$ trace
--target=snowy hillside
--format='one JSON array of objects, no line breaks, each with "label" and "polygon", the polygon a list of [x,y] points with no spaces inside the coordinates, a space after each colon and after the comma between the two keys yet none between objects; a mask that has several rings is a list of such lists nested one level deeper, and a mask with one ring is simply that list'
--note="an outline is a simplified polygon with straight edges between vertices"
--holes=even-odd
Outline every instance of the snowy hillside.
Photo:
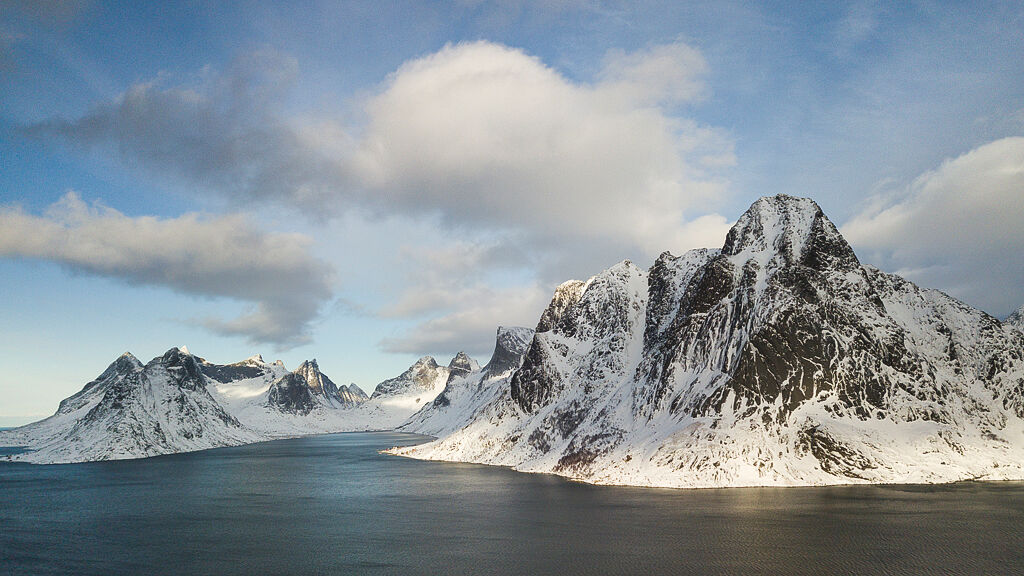
[{"label": "snowy hillside", "polygon": [[[258,355],[233,364],[218,365],[191,354],[184,348],[174,348],[143,366],[133,355],[125,353],[79,392],[63,401],[53,417],[12,430],[0,431],[0,446],[26,446],[29,451],[11,456],[12,460],[40,463],[56,463],[135,458],[249,443],[282,437],[335,432],[394,429],[442,391],[452,369],[440,368],[434,378],[420,382],[425,387],[401,387],[370,400],[357,385],[338,386],[320,370],[315,360],[305,362],[292,373],[279,362],[267,363]],[[473,369],[477,365],[466,357],[463,362]]]},{"label": "snowy hillside", "polygon": [[1024,306],[1021,307],[1007,317],[1004,321],[1004,323],[1017,329],[1024,330]]},{"label": "snowy hillside", "polygon": [[132,354],[125,353],[78,393],[63,401],[55,415],[44,420],[0,434],[0,444],[28,446],[32,451],[14,457],[19,460],[48,463],[134,458],[254,442],[265,438],[244,426],[221,406],[210,392],[199,361],[186,351],[173,348],[143,366]]},{"label": "snowy hillside", "polygon": [[[494,352],[488,364],[482,368],[470,365],[468,371],[452,372],[442,392],[431,402],[426,404],[404,424],[398,430],[436,436],[450,433],[470,422],[477,411],[494,400],[504,392],[513,373],[520,366],[533,335],[533,330],[519,327],[498,327]],[[469,364],[457,357],[453,362],[459,360],[464,365]]]},{"label": "snowy hillside", "polygon": [[838,231],[812,200],[778,196],[760,199],[735,223],[721,250],[695,250],[678,257],[665,252],[648,271],[624,261],[585,282],[571,281],[560,286],[541,318],[521,368],[506,383],[497,383],[462,426],[430,444],[394,450],[399,454],[420,458],[507,465],[523,471],[550,472],[598,483],[683,487],[827,484],[857,482],[943,482],[970,478],[1003,479],[1024,477],[1024,334],[939,292],[862,265]]}]

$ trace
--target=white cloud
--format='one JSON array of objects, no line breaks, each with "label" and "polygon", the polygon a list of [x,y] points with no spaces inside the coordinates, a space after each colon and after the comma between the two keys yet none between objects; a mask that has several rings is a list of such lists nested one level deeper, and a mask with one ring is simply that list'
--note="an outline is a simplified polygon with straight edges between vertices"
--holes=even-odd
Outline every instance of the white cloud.
[{"label": "white cloud", "polygon": [[[484,268],[529,268],[538,284],[553,286],[568,276],[588,276],[622,259],[651,260],[662,251],[721,245],[728,225],[713,211],[726,188],[723,173],[736,162],[729,135],[679,115],[680,105],[698,100],[708,92],[703,80],[707,65],[698,50],[681,43],[650,47],[637,53],[610,52],[594,82],[575,81],[520,50],[486,42],[452,45],[400,66],[377,91],[358,106],[363,116],[356,122],[341,122],[341,110],[301,115],[287,111],[287,94],[299,72],[296,60],[264,50],[237,61],[223,75],[205,70],[196,86],[166,87],[166,79],[134,86],[117,99],[76,120],[55,119],[30,128],[31,132],[91,147],[110,147],[126,161],[231,199],[272,199],[317,218],[356,213],[384,222],[399,217],[436,222],[450,240],[485,238],[488,256],[477,263]],[[499,286],[484,273],[467,276],[458,287],[428,279],[411,284],[387,314],[418,318],[433,303],[443,307],[453,301],[477,311],[488,304],[484,285]],[[260,331],[269,314],[259,310],[255,317],[216,326],[223,331]],[[431,264],[412,261],[412,280]]]},{"label": "white cloud", "polygon": [[900,273],[925,286],[939,288],[997,315],[1004,314],[1024,304],[1024,260],[1020,253],[1024,238],[1024,139],[1017,137],[994,141],[944,163],[938,168],[922,175],[893,198],[880,197],[842,227],[843,233],[861,254],[863,260]]},{"label": "white cloud", "polygon": [[623,95],[631,100],[653,104],[686,102],[696,100],[706,95],[706,87],[702,77],[707,72],[707,63],[699,51],[683,43],[656,46],[633,53],[626,53],[620,50],[612,50],[606,55],[601,76],[601,89],[611,88],[624,90]]},{"label": "white cloud", "polygon": [[[729,141],[713,130],[670,115],[649,100],[693,98],[699,90],[703,62],[692,48],[676,45],[652,49],[641,54],[612,56],[603,80],[591,85],[572,82],[528,54],[503,46],[480,42],[446,47],[438,53],[404,64],[391,78],[384,91],[367,103],[368,120],[354,162],[356,172],[381,203],[401,211],[437,211],[452,225],[520,230],[537,236],[573,242],[578,248],[595,239],[612,240],[628,251],[653,254],[677,244],[688,211],[699,211],[698,202],[712,202],[724,189],[700,165],[700,157],[732,156]],[[666,78],[656,72],[679,70]]]},{"label": "white cloud", "polygon": [[458,296],[462,299],[461,305],[439,316],[432,317],[419,323],[405,334],[383,340],[380,344],[383,350],[394,353],[420,354],[429,352],[444,353],[461,350],[481,359],[493,349],[495,328],[501,325],[534,327],[540,315],[550,298],[550,293],[537,284],[502,289],[495,289],[485,285],[479,285],[461,290]]},{"label": "white cloud", "polygon": [[0,257],[38,259],[54,262],[75,271],[120,279],[130,284],[161,286],[186,294],[229,298],[254,304],[255,311],[234,320],[205,319],[201,321],[213,330],[227,334],[245,336],[255,343],[272,343],[284,348],[308,341],[308,324],[315,318],[321,305],[331,298],[331,267],[309,255],[310,239],[301,235],[266,233],[255,229],[244,217],[236,215],[204,218],[192,213],[166,220],[148,216],[132,218],[102,204],[86,205],[75,192],[69,192],[41,216],[32,215],[17,207],[0,207]]}]

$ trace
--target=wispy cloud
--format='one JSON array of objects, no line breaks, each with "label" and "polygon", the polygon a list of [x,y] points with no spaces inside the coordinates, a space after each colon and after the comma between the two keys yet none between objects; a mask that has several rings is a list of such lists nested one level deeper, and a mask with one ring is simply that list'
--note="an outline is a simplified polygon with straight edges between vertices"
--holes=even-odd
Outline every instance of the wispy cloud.
[{"label": "wispy cloud", "polygon": [[939,167],[920,176],[904,189],[897,189],[887,196],[876,197],[872,203],[842,227],[843,232],[867,262],[901,273],[927,287],[939,288],[997,315],[1003,315],[1023,304],[1024,269],[1019,251],[1024,242],[1024,138],[1016,137],[993,141],[945,162]]},{"label": "wispy cloud", "polygon": [[284,349],[307,341],[309,324],[332,295],[332,268],[308,254],[310,239],[296,234],[280,234],[261,232],[240,215],[205,218],[193,213],[170,219],[131,217],[99,204],[88,205],[75,192],[69,192],[42,215],[34,215],[12,206],[0,208],[0,257],[37,259],[54,262],[75,271],[113,278],[132,284],[162,286],[183,294],[223,297],[254,304],[254,311],[233,320],[207,318],[197,320],[216,332],[243,336],[255,343],[272,343]]}]

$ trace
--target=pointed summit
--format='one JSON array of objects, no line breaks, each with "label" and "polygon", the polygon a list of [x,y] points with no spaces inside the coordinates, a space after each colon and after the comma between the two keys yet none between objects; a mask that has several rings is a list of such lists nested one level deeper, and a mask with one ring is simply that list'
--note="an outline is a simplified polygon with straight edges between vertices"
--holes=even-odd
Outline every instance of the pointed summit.
[{"label": "pointed summit", "polygon": [[755,261],[762,269],[770,264],[779,265],[803,264],[816,269],[841,263],[846,269],[860,265],[852,249],[832,222],[826,217],[818,204],[810,199],[784,195],[760,198],[740,217],[728,233],[721,253],[735,264],[740,266],[749,261]]},{"label": "pointed summit", "polygon": [[333,396],[337,394],[338,386],[320,371],[316,359],[304,361],[294,372],[302,377],[313,393],[322,396]]},{"label": "pointed summit", "polygon": [[473,359],[467,355],[464,351],[460,351],[448,364],[448,368],[453,371],[458,370],[469,372],[479,368],[479,364]]},{"label": "pointed summit", "polygon": [[1024,331],[1024,306],[1021,307],[1007,317],[1004,322],[1006,324],[1017,328]]},{"label": "pointed summit", "polygon": [[555,327],[567,308],[579,301],[582,295],[585,285],[584,281],[574,280],[570,280],[558,286],[548,306],[542,314],[539,320],[535,331],[539,333],[549,331]]},{"label": "pointed summit", "polygon": [[420,393],[436,389],[438,394],[446,382],[450,372],[449,368],[439,366],[434,358],[430,356],[423,356],[399,376],[383,381],[376,386],[371,398],[377,398],[383,396],[394,396],[409,393]]},{"label": "pointed summit", "polygon": [[355,394],[346,386],[339,387],[325,374],[321,373],[316,359],[305,361],[293,372],[286,375],[273,383],[268,391],[267,400],[269,405],[282,411],[305,414],[320,406],[331,408],[347,407],[363,402],[365,395],[361,390]]}]

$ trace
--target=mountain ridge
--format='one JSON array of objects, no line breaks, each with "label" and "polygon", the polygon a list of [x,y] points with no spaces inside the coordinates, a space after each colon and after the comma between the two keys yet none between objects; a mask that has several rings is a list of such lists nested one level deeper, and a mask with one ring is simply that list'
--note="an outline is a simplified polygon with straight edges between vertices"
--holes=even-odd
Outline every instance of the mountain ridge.
[{"label": "mountain ridge", "polygon": [[1024,410],[1020,409],[1024,387],[1024,337],[995,319],[948,296],[862,264],[838,230],[812,200],[782,195],[759,199],[732,227],[721,250],[696,249],[677,257],[665,252],[647,272],[625,260],[584,282],[573,281],[560,285],[542,316],[521,368],[465,425],[430,443],[393,452],[414,457],[505,465],[531,472],[550,472],[597,483],[682,487],[819,484],[858,482],[940,482],[971,478],[1024,478]]}]

